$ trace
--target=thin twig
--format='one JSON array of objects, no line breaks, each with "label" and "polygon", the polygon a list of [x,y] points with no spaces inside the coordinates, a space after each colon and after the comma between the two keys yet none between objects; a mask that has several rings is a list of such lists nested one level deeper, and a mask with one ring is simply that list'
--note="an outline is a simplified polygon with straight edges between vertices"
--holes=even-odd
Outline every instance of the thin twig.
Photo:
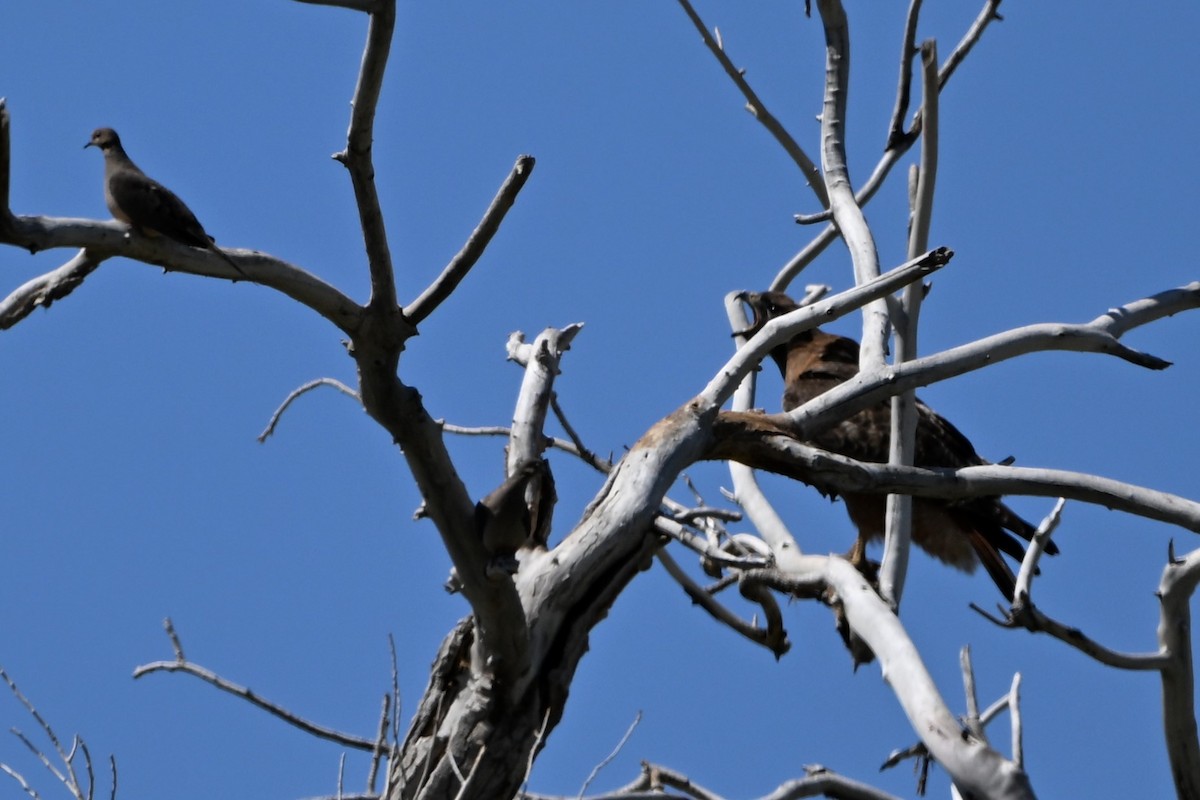
[{"label": "thin twig", "polygon": [[786,636],[786,631],[782,629],[781,618],[773,619],[768,615],[769,621],[781,623],[776,627],[762,628],[753,623],[744,620],[716,600],[692,579],[665,550],[658,550],[655,556],[671,576],[682,587],[691,600],[709,613],[712,617],[746,638],[771,650],[778,658],[788,651],[791,645]]},{"label": "thin twig", "polygon": [[460,780],[461,784],[458,792],[455,796],[455,800],[460,800],[467,796],[467,790],[482,761],[487,749],[486,745],[480,747],[470,770],[465,779],[458,769],[451,753],[447,750],[447,756],[456,775]]},{"label": "thin twig", "polygon": [[392,694],[392,716],[391,720],[392,730],[392,739],[394,743],[399,744],[399,722],[401,703],[398,675],[398,662],[394,636],[389,632],[388,639],[391,668]]},{"label": "thin twig", "polygon": [[906,20],[902,43],[896,103],[889,128],[888,142],[887,146],[889,149],[904,136],[903,126],[908,110],[911,94],[912,61],[917,52],[915,45],[917,26],[922,0],[911,0]]},{"label": "thin twig", "polygon": [[367,793],[374,794],[375,786],[378,770],[384,749],[387,743],[390,719],[390,709],[391,695],[385,693],[383,697],[379,728],[370,762],[367,783]]},{"label": "thin twig", "polygon": [[582,786],[578,795],[578,800],[582,799],[588,787],[605,767],[615,759],[630,738],[642,719],[642,711],[639,710],[625,733],[621,738],[610,754],[593,768]]},{"label": "thin twig", "polygon": [[972,602],[969,606],[982,616],[1000,627],[1011,628],[1024,628],[1029,631],[1045,633],[1077,649],[1100,663],[1120,669],[1138,671],[1161,670],[1168,660],[1167,656],[1160,652],[1138,654],[1121,652],[1109,649],[1087,636],[1079,629],[1065,625],[1045,615],[1031,603],[1016,606],[1002,618],[991,615]]},{"label": "thin twig", "polygon": [[522,794],[526,793],[528,789],[528,785],[536,757],[539,752],[548,728],[549,721],[552,709],[547,707],[542,722],[537,732],[533,743],[530,749],[526,765],[524,777],[522,783]]},{"label": "thin twig", "polygon": [[256,439],[263,444],[273,433],[282,415],[294,401],[304,394],[321,386],[330,386],[357,401],[361,400],[358,393],[340,381],[333,378],[319,378],[304,384],[290,393],[272,415],[265,429]]},{"label": "thin twig", "polygon": [[1023,602],[1022,598],[1032,597],[1032,581],[1038,570],[1038,563],[1050,541],[1051,537],[1061,520],[1062,513],[1067,499],[1059,497],[1051,511],[1043,518],[1031,539],[1016,578],[1014,592],[1014,600],[1018,603]]},{"label": "thin twig", "polygon": [[[248,688],[226,680],[210,670],[188,661],[178,659],[174,661],[161,661],[139,666],[133,671],[133,677],[137,679],[155,672],[181,672],[195,676],[221,690],[242,698],[284,721],[312,735],[350,747],[370,752],[374,750],[375,740],[343,733],[308,721],[276,704],[261,697]],[[181,647],[176,646],[176,653],[181,652]]]},{"label": "thin twig", "polygon": [[720,566],[744,569],[757,568],[771,565],[772,561],[770,554],[756,551],[741,555],[731,554],[723,548],[715,547],[706,539],[668,518],[660,516],[655,519],[654,524],[657,531],[674,539],[698,554],[704,559]]},{"label": "thin twig", "polygon": [[[581,451],[578,445],[570,441],[555,437],[546,437],[548,446],[574,456],[590,466],[605,474],[611,471],[612,462],[601,459],[590,452]],[[510,437],[512,432],[512,428],[505,426],[463,426],[444,422],[440,422],[444,432],[464,436],[479,436]]]},{"label": "thin twig", "polygon": [[562,428],[576,448],[577,454],[580,458],[602,473],[607,474],[612,470],[612,463],[611,459],[606,460],[602,459],[583,443],[582,438],[568,420],[558,400],[557,391],[551,394],[551,409]]},{"label": "thin twig", "polygon": [[22,775],[14,770],[6,764],[0,762],[0,771],[4,772],[14,779],[28,795],[36,800],[41,800],[39,795],[36,790],[31,787]]},{"label": "thin twig", "polygon": [[171,642],[174,654],[178,661],[186,661],[186,659],[181,642],[173,625],[173,621],[170,617],[166,617],[163,624],[165,632]]},{"label": "thin twig", "polygon": [[745,97],[747,110],[758,119],[798,166],[822,207],[827,208],[829,203],[826,187],[815,164],[778,120],[768,110],[746,80],[743,71],[735,67],[725,51],[723,42],[710,35],[705,24],[688,0],[677,0],[701,36],[705,44],[717,59],[726,73]]}]

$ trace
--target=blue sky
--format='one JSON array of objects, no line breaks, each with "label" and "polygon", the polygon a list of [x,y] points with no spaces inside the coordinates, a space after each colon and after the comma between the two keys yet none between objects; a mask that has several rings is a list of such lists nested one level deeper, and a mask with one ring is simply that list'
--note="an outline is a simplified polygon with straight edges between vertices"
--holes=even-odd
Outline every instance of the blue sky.
[{"label": "blue sky", "polygon": [[[173,616],[189,657],[320,722],[369,736],[390,681],[387,634],[397,637],[405,717],[416,705],[439,640],[468,608],[441,590],[449,565],[430,523],[410,520],[420,500],[389,438],[349,400],[329,390],[303,397],[264,446],[254,439],[292,388],[321,375],[354,380],[336,330],[265,288],[172,274],[121,259],[108,262],[73,295],[0,336],[0,412],[7,424],[0,454],[0,661],[56,727],[119,759],[122,796],[298,798],[334,792],[339,752],[183,676],[130,677],[133,666],[172,655],[160,619]],[[537,156],[535,172],[486,257],[411,343],[401,366],[433,415],[464,425],[507,423],[521,375],[503,356],[508,332],[586,322],[565,360],[558,396],[591,448],[616,453],[702,387],[731,350],[720,298],[731,289],[762,288],[811,234],[790,220],[815,202],[792,163],[755,122],[675,2],[402,4],[376,127],[375,163],[403,298],[413,298],[459,248],[519,153]],[[1034,321],[1088,321],[1110,307],[1195,280],[1194,217],[1200,198],[1193,4],[1011,3],[943,95],[941,168],[931,241],[957,251],[923,307],[923,352]],[[300,264],[360,300],[368,286],[349,180],[329,155],[341,148],[366,25],[361,14],[294,3],[8,0],[0,14],[0,88],[12,115],[14,211],[105,219],[99,154],[81,149],[93,127],[115,126],[138,164],[182,195],[220,244],[266,251]],[[632,779],[642,758],[666,764],[731,797],[758,796],[813,762],[911,797],[910,771],[875,772],[888,753],[915,738],[874,666],[852,673],[826,610],[804,603],[785,609],[794,649],[780,662],[713,623],[656,567],[632,584],[594,634],[562,722],[533,771],[531,789],[573,794],[642,709],[639,729],[593,790]],[[1128,342],[1176,363],[1162,374],[1092,355],[1043,353],[922,391],[989,458],[1089,471],[1194,497],[1200,317],[1184,315],[1132,333]],[[1156,676],[1113,672],[1046,638],[997,630],[966,607],[999,599],[985,576],[951,573],[919,555],[913,562],[903,618],[952,707],[962,709],[957,650],[971,644],[984,704],[1022,671],[1027,769],[1042,796],[1169,796]],[[1169,540],[1190,551],[1191,533],[1071,503],[1036,592],[1044,610],[1122,650],[1153,649],[1157,584]],[[798,2],[698,3],[766,103],[816,156],[823,35]],[[904,4],[850,2],[853,58],[849,139],[852,176],[862,181],[879,156],[892,103]],[[804,546],[818,552],[848,548],[852,536],[842,508],[789,481],[765,481]],[[903,183],[901,173],[868,209],[885,266],[903,261]],[[564,533],[602,482],[591,471],[559,455],[557,533]],[[452,444],[472,493],[483,495],[501,478],[502,441],[472,440]],[[976,4],[927,2],[922,32],[947,54],[977,11]],[[4,293],[70,257],[0,249]],[[844,288],[851,280],[845,249],[834,245],[800,280]],[[13,739],[0,738],[0,755],[53,796],[50,780]],[[712,502],[730,479],[717,465],[690,472]],[[1,726],[35,727],[12,698],[0,695]],[[776,408],[779,382],[766,372],[759,404]],[[1050,502],[1015,499],[1021,513],[1037,520]],[[350,756],[347,788],[360,787],[365,762]],[[23,796],[15,783],[0,780],[0,798]],[[935,770],[932,796],[946,796],[945,776]],[[1008,728],[1001,722],[992,739],[1006,750]]]}]

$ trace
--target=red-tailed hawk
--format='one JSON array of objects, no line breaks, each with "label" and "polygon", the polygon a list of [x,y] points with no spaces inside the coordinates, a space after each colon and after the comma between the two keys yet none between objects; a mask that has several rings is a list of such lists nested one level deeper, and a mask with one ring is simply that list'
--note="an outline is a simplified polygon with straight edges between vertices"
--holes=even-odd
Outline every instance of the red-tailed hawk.
[{"label": "red-tailed hawk", "polygon": [[[981,562],[1002,593],[1012,601],[1015,578],[1002,553],[1020,561],[1026,551],[1020,539],[1030,540],[1035,528],[1000,501],[1000,497],[982,497],[956,501],[914,498],[912,537],[916,545],[939,560],[970,573]],[[784,375],[783,409],[788,412],[858,374],[859,346],[854,340],[813,329],[801,333],[769,353]],[[853,415],[811,439],[811,445],[865,462],[884,463],[888,460],[890,429],[890,400]],[[930,468],[957,468],[990,463],[978,455],[969,440],[947,420],[919,401],[914,466]],[[842,496],[849,515],[860,534],[850,557],[859,567],[864,563],[866,542],[884,537],[885,494],[846,493]],[[800,307],[784,293],[744,293],[742,297],[755,314],[749,333],[757,332],[767,321]],[[1058,552],[1052,542],[1045,552]]]}]

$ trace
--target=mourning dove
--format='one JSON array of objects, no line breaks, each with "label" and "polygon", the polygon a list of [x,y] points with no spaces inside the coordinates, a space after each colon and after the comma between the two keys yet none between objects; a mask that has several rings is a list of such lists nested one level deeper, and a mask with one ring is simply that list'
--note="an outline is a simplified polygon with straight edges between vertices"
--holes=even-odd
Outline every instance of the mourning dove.
[{"label": "mourning dove", "polygon": [[84,148],[94,146],[103,153],[105,160],[105,200],[110,213],[117,219],[128,224],[135,230],[147,236],[164,236],[179,243],[212,251],[220,256],[244,277],[249,277],[229,256],[216,246],[212,237],[207,234],[192,212],[178,196],[143,173],[128,156],[122,146],[118,135],[112,128],[97,128]]}]

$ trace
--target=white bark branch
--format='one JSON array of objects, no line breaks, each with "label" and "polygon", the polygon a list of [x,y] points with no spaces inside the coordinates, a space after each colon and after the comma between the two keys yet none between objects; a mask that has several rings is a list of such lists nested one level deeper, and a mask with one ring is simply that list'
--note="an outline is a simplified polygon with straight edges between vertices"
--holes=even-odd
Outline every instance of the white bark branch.
[{"label": "white bark branch", "polygon": [[[880,274],[878,253],[873,236],[855,196],[849,175],[846,152],[846,111],[849,85],[850,49],[848,22],[840,0],[818,0],[817,4],[824,25],[826,40],[826,77],[825,96],[821,118],[822,169],[834,222],[847,246],[853,263],[856,285],[863,285],[875,280]],[[880,299],[867,304],[864,309],[859,366],[865,371],[882,368],[887,347],[889,321],[886,301]]]},{"label": "white bark branch", "polygon": [[1195,710],[1194,662],[1192,652],[1190,602],[1200,580],[1200,548],[1178,561],[1172,559],[1165,569],[1158,589],[1161,605],[1158,633],[1159,647],[1167,659],[1161,669],[1164,733],[1177,795],[1181,798],[1200,798],[1200,747]]},{"label": "white bark branch", "polygon": [[693,602],[705,610],[716,620],[753,642],[768,648],[779,658],[790,649],[790,643],[787,639],[778,605],[774,603],[769,594],[756,598],[762,607],[768,623],[765,629],[754,622],[745,620],[717,600],[690,577],[676,561],[664,549],[656,552],[656,557],[670,576],[677,582]]},{"label": "white bark branch", "polygon": [[[122,222],[30,216],[13,216],[7,225],[0,223],[0,243],[11,244],[36,252],[57,248],[83,248],[96,258],[123,256],[174,271],[203,276],[240,280],[240,276],[217,254],[177,243],[163,237],[151,238],[131,233]],[[236,258],[238,265],[258,284],[275,289],[317,312],[348,334],[354,331],[361,316],[360,307],[336,289],[302,269],[272,256],[252,250],[226,249],[224,253]]]},{"label": "white bark branch", "polygon": [[1110,310],[1087,324],[1041,323],[1018,328],[894,366],[890,370],[874,373],[862,373],[788,413],[789,420],[801,438],[810,438],[818,431],[902,391],[930,384],[1025,354],[1042,351],[1090,352],[1108,354],[1150,369],[1163,369],[1171,363],[1122,345],[1118,337],[1134,328],[1182,311],[1200,307],[1200,281]]},{"label": "white bark branch", "polygon": [[819,559],[822,568],[807,574],[788,574],[774,570],[752,571],[744,577],[745,582],[758,581],[781,591],[810,596],[830,588],[836,593],[851,628],[871,649],[878,659],[883,676],[893,690],[913,728],[931,754],[947,771],[956,785],[973,796],[991,798],[1033,798],[1028,778],[1022,770],[963,728],[942,699],[918,652],[897,617],[850,563],[836,556]]},{"label": "white bark branch", "polygon": [[[920,165],[913,168],[916,176],[910,200],[911,210],[908,247],[908,258],[914,258],[927,250],[936,181],[938,149],[938,121],[937,55],[935,43],[928,41],[921,46],[924,127],[923,132]],[[887,496],[886,507],[884,552],[879,572],[880,595],[896,610],[900,606],[909,560],[912,530],[912,500],[909,495],[892,495]],[[891,398],[889,463],[900,466],[911,465],[915,457],[917,417],[915,391],[910,389]],[[915,282],[905,287],[899,305],[899,313],[893,321],[895,345],[894,363],[902,363],[917,358],[918,349],[918,322],[925,285]],[[910,18],[914,23],[920,0],[915,0],[910,9]]]},{"label": "white bark branch", "polygon": [[358,393],[338,380],[331,378],[320,378],[306,383],[291,392],[271,416],[266,427],[257,438],[258,443],[264,443],[274,432],[282,416],[294,401],[304,394],[322,386],[328,386],[336,389],[345,395],[357,401],[362,402]]},{"label": "white bark branch", "polygon": [[1179,496],[1099,476],[1065,470],[988,465],[951,469],[927,469],[862,462],[805,445],[783,429],[752,430],[750,424],[737,431],[747,420],[731,415],[724,419],[718,440],[706,457],[722,459],[739,455],[756,467],[766,469],[836,492],[903,492],[914,496],[953,499],[1001,495],[1025,495],[1074,499],[1169,523],[1200,534],[1200,504]]},{"label": "white bark branch", "polygon": [[924,277],[946,265],[954,254],[946,248],[939,248],[894,269],[867,283],[823,299],[770,321],[749,340],[718,372],[696,398],[706,408],[718,408],[729,399],[742,381],[774,347],[787,341],[800,332],[837,318]]},{"label": "white bark branch", "polygon": [[[869,178],[854,195],[859,206],[865,206],[874,196],[894,167],[917,139],[922,111],[918,109],[914,116],[914,128],[898,140],[889,139],[889,144]],[[782,267],[771,283],[770,290],[784,291],[797,274],[825,250],[838,237],[837,226],[829,224]],[[995,9],[1001,0],[987,0],[980,14],[946,61],[939,72],[939,89],[943,90],[950,77],[978,41],[992,20],[998,18]]]},{"label": "white bark branch", "polygon": [[104,258],[95,256],[85,249],[57,269],[28,281],[0,301],[0,331],[10,328],[39,308],[49,308],[52,303],[68,295],[82,284],[85,279],[103,262]]},{"label": "white bark branch", "polygon": [[509,474],[522,463],[540,457],[546,446],[545,424],[553,393],[554,378],[558,375],[561,357],[569,348],[574,338],[582,328],[582,323],[576,323],[561,329],[547,328],[530,343],[525,343],[523,335],[518,332],[511,335],[507,345],[508,358],[523,366],[525,371],[514,414],[507,457],[507,469]]},{"label": "white bark branch", "polygon": [[[745,511],[748,517],[769,547],[780,567],[786,570],[796,569],[799,565],[794,560],[803,553],[800,546],[761,489],[751,468],[731,461],[729,466],[734,488],[734,499]],[[736,292],[730,292],[725,299],[726,310],[739,349],[746,347],[748,339],[739,332],[748,330],[750,323],[745,314],[745,307]],[[754,372],[749,372],[738,386],[733,396],[732,408],[736,411],[748,411],[754,403],[756,381]]]}]

